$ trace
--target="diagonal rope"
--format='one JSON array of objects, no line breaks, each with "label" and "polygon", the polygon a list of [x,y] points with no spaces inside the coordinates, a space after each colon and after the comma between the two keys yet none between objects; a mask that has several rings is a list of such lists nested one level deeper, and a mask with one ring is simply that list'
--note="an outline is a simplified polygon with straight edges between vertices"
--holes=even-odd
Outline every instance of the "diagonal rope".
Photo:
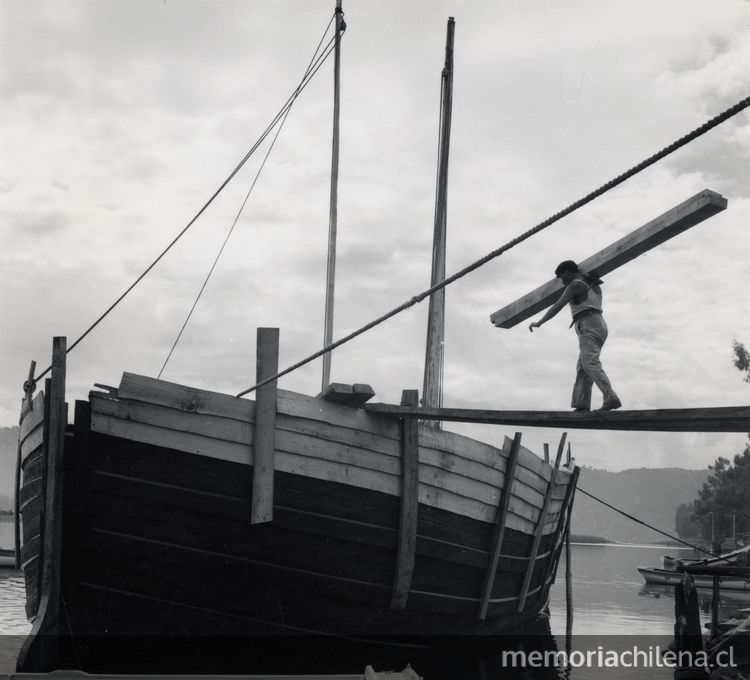
[{"label": "diagonal rope", "polygon": [[[292,106],[300,92],[299,87],[296,93],[279,124],[278,128],[260,165],[240,207],[215,258],[213,263],[208,272],[194,302],[187,315],[157,376],[160,379],[182,336],[222,255],[256,185],[291,111]],[[305,77],[308,75],[314,64],[326,35],[333,21],[332,17],[305,71]]]},{"label": "diagonal rope", "polygon": [[433,293],[447,286],[509,250],[552,224],[583,206],[712,129],[733,116],[750,106],[750,97],[747,97],[702,125],[646,159],[522,234],[447,278],[350,334],[326,346],[320,350],[282,371],[237,394],[237,398],[243,396],[266,384],[270,383],[342,345],[399,313],[420,302]]},{"label": "diagonal rope", "polygon": [[622,510],[615,507],[586,491],[579,486],[578,487],[578,491],[607,507],[615,511],[629,519],[669,538],[713,557],[721,557],[708,550],[701,548],[657,528],[629,514]]},{"label": "diagonal rope", "polygon": [[[309,83],[333,50],[334,36],[327,45],[324,52],[318,59],[314,68],[308,71],[290,96],[251,148],[201,208],[180,232],[156,258],[136,279],[66,350],[66,354],[70,352],[102,322],[119,304],[151,271],[193,225],[237,174],[248,160],[267,137],[291,105],[294,100]],[[36,382],[49,372],[52,368],[50,364],[33,382]]]}]

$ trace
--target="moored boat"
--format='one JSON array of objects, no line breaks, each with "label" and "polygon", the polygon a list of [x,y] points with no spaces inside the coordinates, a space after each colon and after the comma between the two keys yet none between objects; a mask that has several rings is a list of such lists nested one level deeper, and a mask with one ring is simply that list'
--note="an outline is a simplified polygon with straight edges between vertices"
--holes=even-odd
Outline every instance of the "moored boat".
[{"label": "moored boat", "polygon": [[15,551],[11,549],[0,548],[0,567],[15,567]]},{"label": "moored boat", "polygon": [[[638,571],[643,577],[646,583],[657,585],[674,585],[682,581],[683,577],[683,572],[655,567],[638,567]],[[745,578],[738,576],[725,576],[721,578],[720,588],[724,590],[745,591],[750,591],[750,578]],[[699,587],[712,588],[713,582],[713,576],[693,574],[693,578],[696,586]]]},{"label": "moored boat", "polygon": [[[692,575],[695,585],[699,587],[713,588],[714,573],[720,576],[720,588],[725,590],[740,591],[750,591],[750,575],[743,573],[742,569],[737,570],[733,567],[744,566],[746,572],[748,563],[750,559],[750,547],[745,547],[717,557],[706,559],[677,559],[665,556],[662,568],[656,567],[638,567],[639,572],[647,583],[659,585],[674,585],[682,581],[686,570]],[[722,574],[722,569],[728,572]],[[703,569],[707,573],[700,573]]]}]

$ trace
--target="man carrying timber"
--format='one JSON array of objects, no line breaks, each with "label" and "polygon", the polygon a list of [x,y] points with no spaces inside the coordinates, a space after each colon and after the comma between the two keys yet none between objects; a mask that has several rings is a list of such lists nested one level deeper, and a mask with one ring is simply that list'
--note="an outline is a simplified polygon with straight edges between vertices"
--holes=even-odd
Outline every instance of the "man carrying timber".
[{"label": "man carrying timber", "polygon": [[600,353],[609,332],[602,313],[602,293],[600,285],[602,281],[594,276],[581,272],[575,262],[567,260],[558,265],[554,275],[566,286],[559,299],[553,304],[539,321],[530,323],[529,329],[531,332],[556,315],[566,304],[570,304],[573,319],[571,326],[575,325],[580,350],[571,404],[575,411],[591,411],[592,384],[596,384],[603,394],[603,403],[599,411],[607,411],[619,408],[622,404],[613,389],[600,361]]}]

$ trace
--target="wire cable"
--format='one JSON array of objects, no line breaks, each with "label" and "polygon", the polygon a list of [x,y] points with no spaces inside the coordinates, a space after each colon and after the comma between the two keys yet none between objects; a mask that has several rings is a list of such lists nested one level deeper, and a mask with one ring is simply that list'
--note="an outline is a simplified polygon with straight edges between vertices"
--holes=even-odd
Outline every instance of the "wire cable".
[{"label": "wire cable", "polygon": [[[254,189],[290,113],[292,106],[300,92],[299,89],[289,105],[283,117],[255,176],[217,254],[197,295],[195,300],[184,321],[157,376],[160,379],[182,336],[191,318],[235,228]],[[305,77],[309,74],[317,57],[318,53],[333,20],[332,17],[305,71]]]},{"label": "wire cable", "polygon": [[571,213],[648,167],[750,106],[749,96],[661,150],[535,226],[524,233],[435,285],[348,335],[324,347],[320,350],[276,374],[237,394],[237,398],[243,396],[268,383],[272,382],[340,346],[405,310],[420,302],[433,293],[447,286],[475,270]]},{"label": "wire cable", "polygon": [[714,557],[722,557],[704,548],[701,548],[675,536],[661,530],[613,506],[578,486],[578,491],[609,508],[615,511],[631,520],[667,537],[694,549]]},{"label": "wire cable", "polygon": [[[324,53],[317,60],[314,69],[308,71],[306,75],[257,140],[243,158],[189,222],[157,257],[115,301],[67,348],[66,353],[69,353],[103,321],[136,286],[141,282],[156,265],[172,248],[208,208],[244,165],[270,133],[288,109],[292,102],[309,83],[333,50],[334,37],[326,45]],[[51,370],[51,364],[38,376],[34,379],[35,383]]]}]

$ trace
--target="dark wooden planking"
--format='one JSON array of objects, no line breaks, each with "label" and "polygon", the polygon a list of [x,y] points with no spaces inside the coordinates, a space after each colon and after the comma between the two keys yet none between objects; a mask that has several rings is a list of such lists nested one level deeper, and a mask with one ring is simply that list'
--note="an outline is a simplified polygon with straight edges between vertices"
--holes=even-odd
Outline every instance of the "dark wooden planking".
[{"label": "dark wooden planking", "polygon": [[472,409],[407,407],[387,404],[368,404],[363,407],[372,412],[408,418],[523,426],[581,429],[700,432],[747,432],[750,425],[750,406],[639,410],[623,410],[603,412],[593,411],[584,413],[565,411],[509,411]]},{"label": "dark wooden planking", "polygon": [[[595,271],[600,277],[607,274],[680,233],[727,208],[727,199],[716,193],[706,189],[692,197],[592,256],[578,263],[581,270],[588,272]],[[558,279],[553,279],[516,301],[492,314],[490,318],[494,325],[503,328],[510,328],[543,310],[557,300],[563,289]]]},{"label": "dark wooden planking", "polygon": [[[389,583],[397,536],[392,528],[369,526],[340,519],[275,508],[278,519],[266,530],[250,530],[241,508],[231,517],[212,515],[185,497],[182,508],[163,505],[164,499],[151,499],[136,492],[130,497],[121,495],[122,491],[114,486],[91,494],[92,510],[91,522],[97,530],[132,533],[149,540],[178,544],[190,550],[222,553],[229,559],[233,557],[258,559],[301,567],[319,562],[335,574],[350,569],[349,576],[356,577],[362,574]],[[487,558],[486,553],[471,551],[464,546],[437,541],[426,536],[417,536],[415,580],[422,588],[428,583],[439,583],[444,592],[451,592],[458,588],[462,594],[475,594],[480,576],[468,576],[483,569]],[[522,570],[525,564],[521,559],[511,560],[509,574]]]}]

